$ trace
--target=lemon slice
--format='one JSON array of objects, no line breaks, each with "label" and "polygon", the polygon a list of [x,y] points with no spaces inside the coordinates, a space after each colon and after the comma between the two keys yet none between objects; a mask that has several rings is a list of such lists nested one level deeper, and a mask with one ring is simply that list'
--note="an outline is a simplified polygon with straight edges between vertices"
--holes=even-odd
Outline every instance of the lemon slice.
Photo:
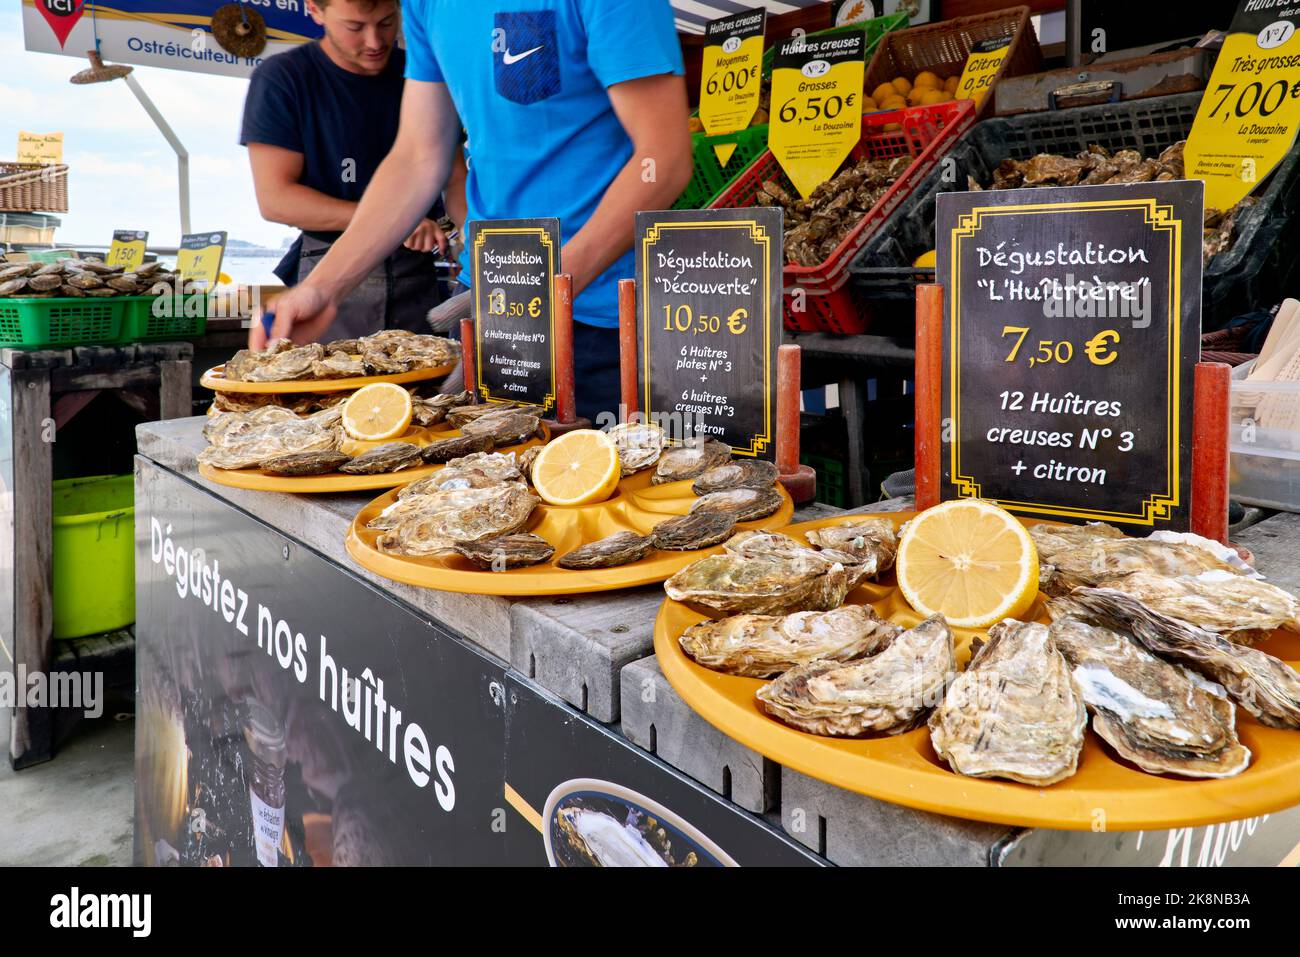
[{"label": "lemon slice", "polygon": [[620,476],[620,462],[615,444],[604,432],[588,429],[571,431],[555,439],[543,448],[533,463],[531,475],[535,490],[545,502],[555,505],[579,505],[607,500],[617,486]]},{"label": "lemon slice", "polygon": [[1035,544],[1022,524],[1007,511],[983,500],[952,500],[923,512],[908,523],[900,541],[896,562],[897,582],[909,604],[921,615],[942,614],[953,627],[984,628],[1006,618],[1016,618],[1026,613],[1037,597],[1039,566]]},{"label": "lemon slice", "polygon": [[391,439],[402,435],[409,427],[413,411],[410,395],[406,389],[392,383],[375,383],[361,388],[346,401],[341,416],[343,426],[348,435],[357,440],[374,441]]}]

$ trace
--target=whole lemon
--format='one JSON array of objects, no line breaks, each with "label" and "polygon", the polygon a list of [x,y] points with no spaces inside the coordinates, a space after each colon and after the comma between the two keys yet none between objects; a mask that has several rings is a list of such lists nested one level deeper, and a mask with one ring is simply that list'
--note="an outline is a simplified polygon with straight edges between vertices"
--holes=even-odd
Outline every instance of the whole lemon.
[{"label": "whole lemon", "polygon": [[914,87],[924,87],[932,89],[941,89],[943,82],[935,73],[927,70],[917,74],[914,81]]},{"label": "whole lemon", "polygon": [[905,77],[899,77],[895,78],[891,81],[895,91],[901,96],[906,96],[912,89],[912,83]]}]

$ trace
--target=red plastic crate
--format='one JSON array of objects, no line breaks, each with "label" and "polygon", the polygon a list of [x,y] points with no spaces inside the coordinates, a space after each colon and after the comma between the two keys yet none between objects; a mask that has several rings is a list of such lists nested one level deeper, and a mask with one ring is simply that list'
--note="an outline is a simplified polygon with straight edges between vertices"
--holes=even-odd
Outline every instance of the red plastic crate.
[{"label": "red plastic crate", "polygon": [[[857,334],[866,330],[861,313],[854,307],[845,308],[852,296],[844,287],[849,277],[849,265],[865,243],[935,165],[946,151],[974,121],[975,109],[971,101],[959,101],[863,115],[861,139],[850,155],[852,160],[911,156],[915,158],[872,209],[853,228],[824,262],[810,267],[787,264],[784,268],[787,326],[795,331],[826,331]],[[793,192],[794,188],[770,150],[761,154],[709,208],[740,208],[752,206],[763,181],[772,180]],[[806,311],[795,315],[790,312],[791,290],[797,284],[806,296]]]}]

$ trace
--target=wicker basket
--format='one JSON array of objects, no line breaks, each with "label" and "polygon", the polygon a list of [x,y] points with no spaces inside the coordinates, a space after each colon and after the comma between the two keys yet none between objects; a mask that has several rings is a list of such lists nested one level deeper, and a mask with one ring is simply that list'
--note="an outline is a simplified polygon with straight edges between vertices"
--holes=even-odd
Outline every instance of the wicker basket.
[{"label": "wicker basket", "polygon": [[870,91],[899,76],[910,78],[927,69],[943,79],[961,75],[972,46],[979,41],[1011,37],[1011,48],[993,80],[993,86],[980,104],[976,120],[992,113],[997,80],[1004,76],[1013,76],[1039,72],[1043,62],[1037,36],[1029,20],[1029,7],[1016,6],[995,12],[958,18],[887,33],[881,39],[866,71],[864,89]]},{"label": "wicker basket", "polygon": [[23,212],[68,212],[67,175],[68,167],[65,163],[48,165],[0,161],[0,211]]}]

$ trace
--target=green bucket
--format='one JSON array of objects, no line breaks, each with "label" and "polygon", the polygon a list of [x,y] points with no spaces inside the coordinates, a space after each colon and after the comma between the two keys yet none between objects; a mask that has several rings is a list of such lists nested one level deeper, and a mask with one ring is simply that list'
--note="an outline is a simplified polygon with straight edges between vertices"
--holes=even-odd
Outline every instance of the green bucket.
[{"label": "green bucket", "polygon": [[53,483],[53,638],[69,639],[121,628],[135,621],[134,554],[134,493],[132,474],[58,480]]}]

